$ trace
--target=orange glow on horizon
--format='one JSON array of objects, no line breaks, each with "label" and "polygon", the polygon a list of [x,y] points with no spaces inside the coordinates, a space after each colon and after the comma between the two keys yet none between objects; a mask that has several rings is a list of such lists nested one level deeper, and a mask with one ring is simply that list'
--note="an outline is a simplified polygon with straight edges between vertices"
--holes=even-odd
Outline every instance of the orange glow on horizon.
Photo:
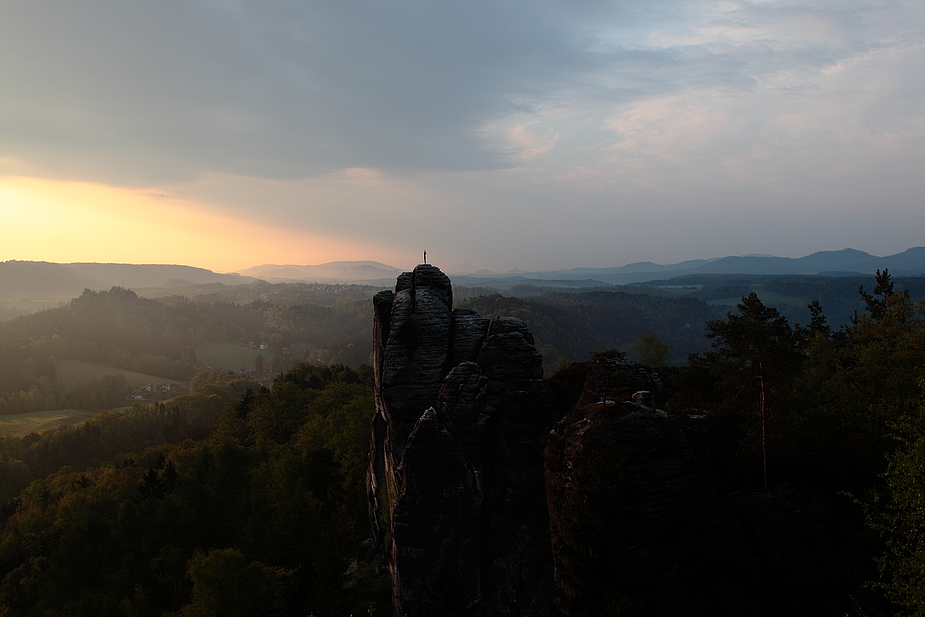
[{"label": "orange glow on horizon", "polygon": [[231,272],[262,264],[316,264],[339,259],[354,252],[350,242],[268,226],[222,214],[205,205],[158,193],[154,190],[132,190],[91,183],[9,176],[0,178],[0,213],[2,217],[0,260],[158,264],[179,264],[205,268],[220,272]]}]

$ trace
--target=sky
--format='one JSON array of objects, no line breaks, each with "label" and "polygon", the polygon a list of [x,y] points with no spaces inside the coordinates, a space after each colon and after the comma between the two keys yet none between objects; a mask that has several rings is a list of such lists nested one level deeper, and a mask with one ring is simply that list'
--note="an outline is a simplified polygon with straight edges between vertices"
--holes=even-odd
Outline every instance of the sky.
[{"label": "sky", "polygon": [[421,2],[417,0],[250,1],[246,0],[29,2],[0,0],[0,260],[186,264],[228,273],[263,264],[315,264],[344,260],[374,260],[401,268],[413,268],[426,248],[429,261],[445,269],[546,270],[756,254],[796,257],[849,247],[884,256],[925,244],[925,16],[920,0],[737,1],[619,0]]}]

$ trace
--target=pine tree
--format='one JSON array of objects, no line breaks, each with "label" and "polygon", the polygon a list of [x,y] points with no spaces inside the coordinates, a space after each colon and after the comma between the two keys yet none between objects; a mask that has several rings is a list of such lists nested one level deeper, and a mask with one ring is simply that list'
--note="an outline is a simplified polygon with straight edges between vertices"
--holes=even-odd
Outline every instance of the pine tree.
[{"label": "pine tree", "polygon": [[754,291],[737,304],[738,315],[727,313],[727,320],[712,320],[707,322],[708,338],[714,339],[713,345],[719,353],[718,361],[714,368],[720,371],[723,381],[734,390],[733,400],[739,400],[746,394],[757,410],[759,418],[764,488],[768,487],[768,432],[773,398],[793,376],[799,372],[803,356],[800,350],[800,337],[776,309],[764,305]]}]

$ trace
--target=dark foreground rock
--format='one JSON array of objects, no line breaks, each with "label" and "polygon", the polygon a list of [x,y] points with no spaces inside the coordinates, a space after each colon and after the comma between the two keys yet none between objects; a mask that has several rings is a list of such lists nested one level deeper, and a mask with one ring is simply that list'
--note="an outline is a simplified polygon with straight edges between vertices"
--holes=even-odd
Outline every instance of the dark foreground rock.
[{"label": "dark foreground rock", "polygon": [[[391,579],[394,612],[397,617],[460,615],[653,615],[698,616],[795,614],[808,609],[814,614],[839,614],[838,602],[819,590],[835,588],[841,573],[826,535],[805,512],[783,498],[736,489],[718,493],[713,482],[720,461],[702,445],[711,443],[708,424],[694,417],[673,418],[655,409],[661,384],[657,374],[614,353],[599,354],[594,362],[576,364],[547,381],[542,380],[542,361],[533,344],[533,336],[519,319],[485,319],[470,311],[453,310],[450,280],[434,266],[422,265],[400,276],[395,291],[375,296],[374,362],[376,410],[372,428],[367,483],[373,544]],[[699,450],[692,450],[685,435],[695,435]]]},{"label": "dark foreground rock", "polygon": [[552,431],[546,453],[552,540],[561,610],[567,615],[607,614],[609,608],[620,606],[629,614],[672,615],[723,615],[748,614],[749,607],[760,606],[767,593],[757,561],[748,548],[748,541],[729,505],[698,472],[685,438],[672,422],[658,413],[629,404],[595,404],[574,411]]},{"label": "dark foreground rock", "polygon": [[375,297],[375,333],[376,413],[373,425],[368,482],[373,535],[386,560],[392,582],[395,615],[437,615],[445,604],[464,614],[481,614],[487,607],[511,601],[510,571],[519,570],[525,586],[520,592],[536,597],[543,594],[542,582],[552,580],[551,555],[542,465],[543,439],[559,416],[551,386],[542,381],[542,359],[533,345],[533,337],[522,321],[510,318],[484,319],[469,311],[453,311],[450,282],[435,266],[421,265],[400,277],[394,293],[383,292]]}]

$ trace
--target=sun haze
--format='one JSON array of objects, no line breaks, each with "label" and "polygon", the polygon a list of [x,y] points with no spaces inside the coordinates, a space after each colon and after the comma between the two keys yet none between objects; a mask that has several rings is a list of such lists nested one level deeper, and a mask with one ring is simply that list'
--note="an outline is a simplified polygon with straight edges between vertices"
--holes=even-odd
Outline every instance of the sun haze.
[{"label": "sun haze", "polygon": [[500,271],[599,267],[759,253],[791,257],[848,247],[886,256],[921,244],[921,195],[925,194],[925,13],[917,2],[771,2],[686,0],[637,3],[486,3],[265,3],[117,3],[90,0],[79,3],[6,2],[0,26],[0,175],[3,179],[4,258],[178,262],[225,270],[261,264],[373,260],[404,268],[416,262],[425,243],[441,264],[467,263]]},{"label": "sun haze", "polygon": [[349,241],[340,246],[333,240],[231,217],[203,206],[174,197],[149,191],[118,188],[98,184],[17,177],[0,178],[0,208],[3,214],[4,227],[1,260],[121,263],[170,263],[196,265],[220,272],[236,271],[259,263],[293,262],[320,263],[329,254],[350,250]]}]

